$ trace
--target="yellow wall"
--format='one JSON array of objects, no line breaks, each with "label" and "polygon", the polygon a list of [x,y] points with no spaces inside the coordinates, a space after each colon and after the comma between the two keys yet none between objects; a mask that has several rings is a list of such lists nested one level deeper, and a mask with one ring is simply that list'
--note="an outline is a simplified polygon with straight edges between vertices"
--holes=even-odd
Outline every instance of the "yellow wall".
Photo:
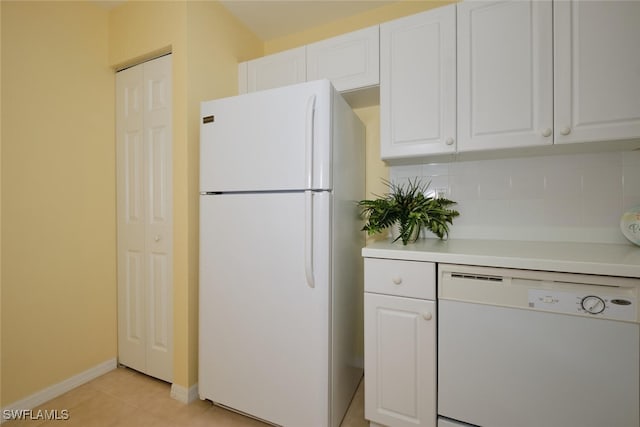
[{"label": "yellow wall", "polygon": [[[2,385],[2,313],[2,261],[2,254],[1,243],[0,246],[0,408],[2,405],[3,400]],[[0,190],[2,187],[2,155],[1,157],[2,149],[2,103],[0,99]],[[0,43],[0,95],[2,92],[2,67],[1,40]],[[0,243],[2,240],[2,201],[0,196]],[[0,35],[2,32],[2,5],[0,2]]]},{"label": "yellow wall", "polygon": [[159,53],[172,52],[174,105],[173,109],[174,243],[174,383],[187,388],[197,382],[198,284],[199,104],[204,100],[237,94],[237,65],[239,58],[262,55],[263,44],[218,3],[213,1],[181,2],[128,2],[111,11],[109,22],[109,61],[114,66],[129,65],[151,58]]},{"label": "yellow wall", "polygon": [[307,29],[301,32],[265,41],[265,54],[270,54],[335,36],[367,27],[391,20],[455,2],[455,0],[444,0],[440,1],[432,0],[409,0],[407,1],[399,1],[364,12],[354,16],[342,19],[323,25]]},{"label": "yellow wall", "polygon": [[[199,102],[237,93],[237,62],[340,34],[443,4],[439,2],[410,1],[394,4],[341,21],[263,43],[215,1],[128,2],[109,11],[87,2],[32,1],[4,1],[0,3],[2,69],[1,150],[0,166],[1,266],[1,406],[9,404],[116,356],[116,318],[114,69],[144,61],[162,53],[172,52],[174,101],[173,170],[174,180],[174,383],[188,387],[197,382]],[[383,193],[379,178],[389,176],[385,164],[379,160],[379,106],[356,110],[367,127],[367,191]]]},{"label": "yellow wall", "polygon": [[42,2],[2,1],[2,168],[1,190],[2,222],[2,405],[9,404],[97,365],[116,356],[116,329],[115,178],[113,73],[107,61],[107,11],[92,4],[73,2]]}]

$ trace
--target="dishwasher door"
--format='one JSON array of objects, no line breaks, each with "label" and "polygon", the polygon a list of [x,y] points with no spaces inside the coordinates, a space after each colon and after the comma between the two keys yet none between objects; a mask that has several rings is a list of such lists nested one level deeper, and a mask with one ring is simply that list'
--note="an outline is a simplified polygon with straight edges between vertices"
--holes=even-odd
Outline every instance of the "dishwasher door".
[{"label": "dishwasher door", "polygon": [[[628,288],[577,284],[574,277],[558,277],[537,279],[530,276],[521,280],[514,277],[514,269],[504,276],[494,269],[490,274],[467,271],[453,279],[439,275],[443,282],[439,283],[438,380],[438,415],[483,427],[638,427],[640,422],[640,327],[637,321],[637,281],[631,282]],[[602,317],[605,311],[620,309],[616,305],[620,301],[635,321],[619,321]],[[584,301],[592,302],[596,296],[604,302],[602,306],[589,306],[589,310],[599,311],[600,318],[585,312]]]}]

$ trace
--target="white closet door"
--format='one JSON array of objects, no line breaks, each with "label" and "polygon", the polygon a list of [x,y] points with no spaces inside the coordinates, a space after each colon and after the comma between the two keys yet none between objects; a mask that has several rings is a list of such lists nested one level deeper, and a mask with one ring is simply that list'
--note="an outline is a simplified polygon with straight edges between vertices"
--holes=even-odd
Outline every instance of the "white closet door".
[{"label": "white closet door", "polygon": [[118,349],[120,362],[135,369],[144,370],[146,354],[145,348],[146,324],[144,317],[145,269],[145,240],[144,188],[143,105],[144,101],[142,67],[138,66],[119,72],[116,79],[117,92],[116,98],[117,190],[117,213],[118,225],[117,229],[118,299]]},{"label": "white closet door", "polygon": [[173,368],[172,285],[172,165],[171,155],[172,143],[172,115],[171,56],[164,56],[117,73],[116,87],[118,235],[118,339],[120,363],[166,381],[171,381]]}]

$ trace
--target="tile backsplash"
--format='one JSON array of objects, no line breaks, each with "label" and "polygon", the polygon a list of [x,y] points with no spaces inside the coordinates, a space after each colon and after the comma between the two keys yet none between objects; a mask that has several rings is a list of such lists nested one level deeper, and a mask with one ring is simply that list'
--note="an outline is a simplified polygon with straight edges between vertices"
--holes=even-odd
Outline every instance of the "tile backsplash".
[{"label": "tile backsplash", "polygon": [[627,242],[619,227],[620,217],[626,209],[640,204],[640,151],[627,151],[521,158],[396,166],[390,167],[390,180],[397,183],[418,177],[431,182],[429,190],[458,202],[456,208],[461,213],[451,228],[449,238],[564,241],[615,243]]}]

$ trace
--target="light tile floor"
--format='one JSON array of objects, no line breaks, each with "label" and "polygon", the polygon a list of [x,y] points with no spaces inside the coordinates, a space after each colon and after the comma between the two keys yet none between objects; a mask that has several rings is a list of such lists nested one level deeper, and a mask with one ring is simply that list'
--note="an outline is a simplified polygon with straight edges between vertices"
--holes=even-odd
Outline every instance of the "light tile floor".
[{"label": "light tile floor", "polygon": [[[264,427],[268,425],[258,421],[215,406],[211,402],[197,400],[187,405],[170,398],[170,385],[162,381],[149,377],[127,368],[118,368],[33,409],[31,418],[35,418],[39,410],[58,410],[58,414],[62,415],[62,410],[68,410],[68,420],[53,420],[31,419],[15,420],[4,423],[2,427],[52,427],[205,427]],[[364,419],[364,400],[363,385],[361,382],[341,427],[365,427],[369,424]]]}]

